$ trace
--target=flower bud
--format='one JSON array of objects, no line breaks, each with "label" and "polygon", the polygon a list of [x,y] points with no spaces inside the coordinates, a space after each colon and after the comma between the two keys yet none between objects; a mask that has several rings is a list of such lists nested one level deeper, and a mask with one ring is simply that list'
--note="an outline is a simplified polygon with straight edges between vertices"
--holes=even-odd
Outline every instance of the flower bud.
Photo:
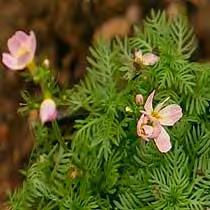
[{"label": "flower bud", "polygon": [[50,64],[50,63],[49,59],[44,59],[43,64],[46,68],[49,68]]},{"label": "flower bud", "polygon": [[42,123],[44,124],[46,122],[52,121],[56,120],[57,116],[57,111],[55,101],[49,98],[47,99],[46,99],[41,103],[40,110],[40,118]]},{"label": "flower bud", "polygon": [[143,95],[141,94],[137,94],[135,100],[136,104],[139,105],[143,105],[144,101]]},{"label": "flower bud", "polygon": [[126,106],[125,109],[126,112],[131,113],[134,111],[128,106]]}]

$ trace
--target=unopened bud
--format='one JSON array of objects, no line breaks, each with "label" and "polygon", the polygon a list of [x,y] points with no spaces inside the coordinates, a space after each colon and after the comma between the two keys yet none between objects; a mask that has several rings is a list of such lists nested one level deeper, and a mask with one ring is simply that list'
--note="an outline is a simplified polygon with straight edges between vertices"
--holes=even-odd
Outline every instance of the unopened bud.
[{"label": "unopened bud", "polygon": [[135,100],[135,101],[137,105],[141,105],[145,102],[144,101],[143,95],[139,94],[137,94]]},{"label": "unopened bud", "polygon": [[131,108],[127,106],[126,108],[125,106],[125,111],[131,113],[133,112]]},{"label": "unopened bud", "polygon": [[43,65],[47,68],[49,68],[50,64],[50,63],[49,59],[45,59],[43,62]]},{"label": "unopened bud", "polygon": [[40,118],[42,123],[44,124],[46,122],[52,121],[56,120],[57,116],[56,104],[55,104],[54,100],[53,100],[49,98],[47,99],[46,99],[41,103],[40,110]]}]

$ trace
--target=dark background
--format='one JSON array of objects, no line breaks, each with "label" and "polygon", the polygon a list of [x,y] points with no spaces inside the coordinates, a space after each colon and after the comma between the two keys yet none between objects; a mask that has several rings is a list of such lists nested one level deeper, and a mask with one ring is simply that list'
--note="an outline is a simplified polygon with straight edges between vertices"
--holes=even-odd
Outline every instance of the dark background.
[{"label": "dark background", "polygon": [[[195,54],[195,58],[202,62],[207,62],[210,57],[210,0],[115,0],[21,0],[0,0],[0,53],[7,50],[6,41],[15,31],[19,29],[27,31],[34,30],[38,39],[37,59],[40,63],[46,58],[50,59],[50,63],[57,72],[57,79],[60,85],[65,87],[70,87],[81,79],[85,73],[86,61],[86,56],[88,53],[88,48],[100,35],[108,40],[117,35],[121,36],[132,35],[132,26],[136,23],[141,26],[142,21],[145,16],[149,14],[151,8],[158,9],[165,9],[168,16],[173,17],[182,14],[186,15],[194,28],[199,41],[199,48]],[[21,101],[20,90],[25,89],[30,90],[25,81],[21,78],[19,73],[8,70],[0,63],[0,209],[8,209],[4,203],[7,198],[7,192],[21,185],[22,179],[19,173],[19,169],[24,167],[27,163],[33,144],[33,138],[30,132],[28,121],[35,116],[32,112],[28,117],[23,117],[16,113]]]}]

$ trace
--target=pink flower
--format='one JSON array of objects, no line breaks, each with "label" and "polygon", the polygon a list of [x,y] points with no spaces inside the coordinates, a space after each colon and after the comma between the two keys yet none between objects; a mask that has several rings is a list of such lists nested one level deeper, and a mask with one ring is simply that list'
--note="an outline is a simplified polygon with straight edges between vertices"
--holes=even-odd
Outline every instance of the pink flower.
[{"label": "pink flower", "polygon": [[143,95],[139,94],[137,94],[135,98],[135,101],[137,105],[141,105],[145,102],[144,101]]},{"label": "pink flower", "polygon": [[142,114],[137,124],[137,135],[143,138],[143,139],[147,141],[152,138],[155,138],[159,136],[161,130],[160,129],[159,123],[153,122],[151,122],[148,116],[144,114]]},{"label": "pink flower", "polygon": [[34,57],[35,52],[36,48],[36,39],[35,35],[33,31],[30,31],[30,35],[22,31],[18,31],[10,38],[9,39],[7,43],[9,51],[9,53],[3,53],[2,56],[2,60],[3,64],[7,66],[9,69],[14,70],[21,70],[31,63]]},{"label": "pink flower", "polygon": [[57,116],[57,111],[55,101],[49,98],[47,99],[46,99],[41,103],[40,110],[40,118],[42,123],[44,124],[45,122],[52,121],[56,120]]},{"label": "pink flower", "polygon": [[159,61],[159,57],[156,55],[152,53],[146,53],[143,55],[141,50],[139,50],[135,52],[134,57],[134,61],[139,64],[142,64],[146,66],[151,65],[153,65]]},{"label": "pink flower", "polygon": [[165,103],[169,98],[168,98],[161,103],[159,104],[153,109],[153,99],[155,92],[154,90],[148,97],[144,106],[145,110],[144,114],[148,116],[149,119],[153,122],[159,123],[160,125],[160,134],[156,137],[154,139],[156,145],[161,152],[167,152],[171,149],[172,145],[171,147],[170,137],[166,131],[163,126],[173,126],[182,116],[182,110],[180,106],[176,104],[173,104],[163,107]]}]

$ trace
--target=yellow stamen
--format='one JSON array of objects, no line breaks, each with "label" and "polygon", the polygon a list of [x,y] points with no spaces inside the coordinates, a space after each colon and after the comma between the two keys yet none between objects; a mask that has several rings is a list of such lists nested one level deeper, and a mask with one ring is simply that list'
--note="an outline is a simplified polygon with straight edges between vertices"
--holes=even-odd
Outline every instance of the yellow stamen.
[{"label": "yellow stamen", "polygon": [[29,52],[27,48],[21,47],[20,48],[17,52],[17,56],[19,57]]},{"label": "yellow stamen", "polygon": [[135,57],[134,60],[134,62],[138,64],[142,64],[143,62],[143,61],[142,57]]},{"label": "yellow stamen", "polygon": [[160,119],[161,117],[159,114],[159,112],[152,112],[151,116],[155,118],[156,119]]}]

